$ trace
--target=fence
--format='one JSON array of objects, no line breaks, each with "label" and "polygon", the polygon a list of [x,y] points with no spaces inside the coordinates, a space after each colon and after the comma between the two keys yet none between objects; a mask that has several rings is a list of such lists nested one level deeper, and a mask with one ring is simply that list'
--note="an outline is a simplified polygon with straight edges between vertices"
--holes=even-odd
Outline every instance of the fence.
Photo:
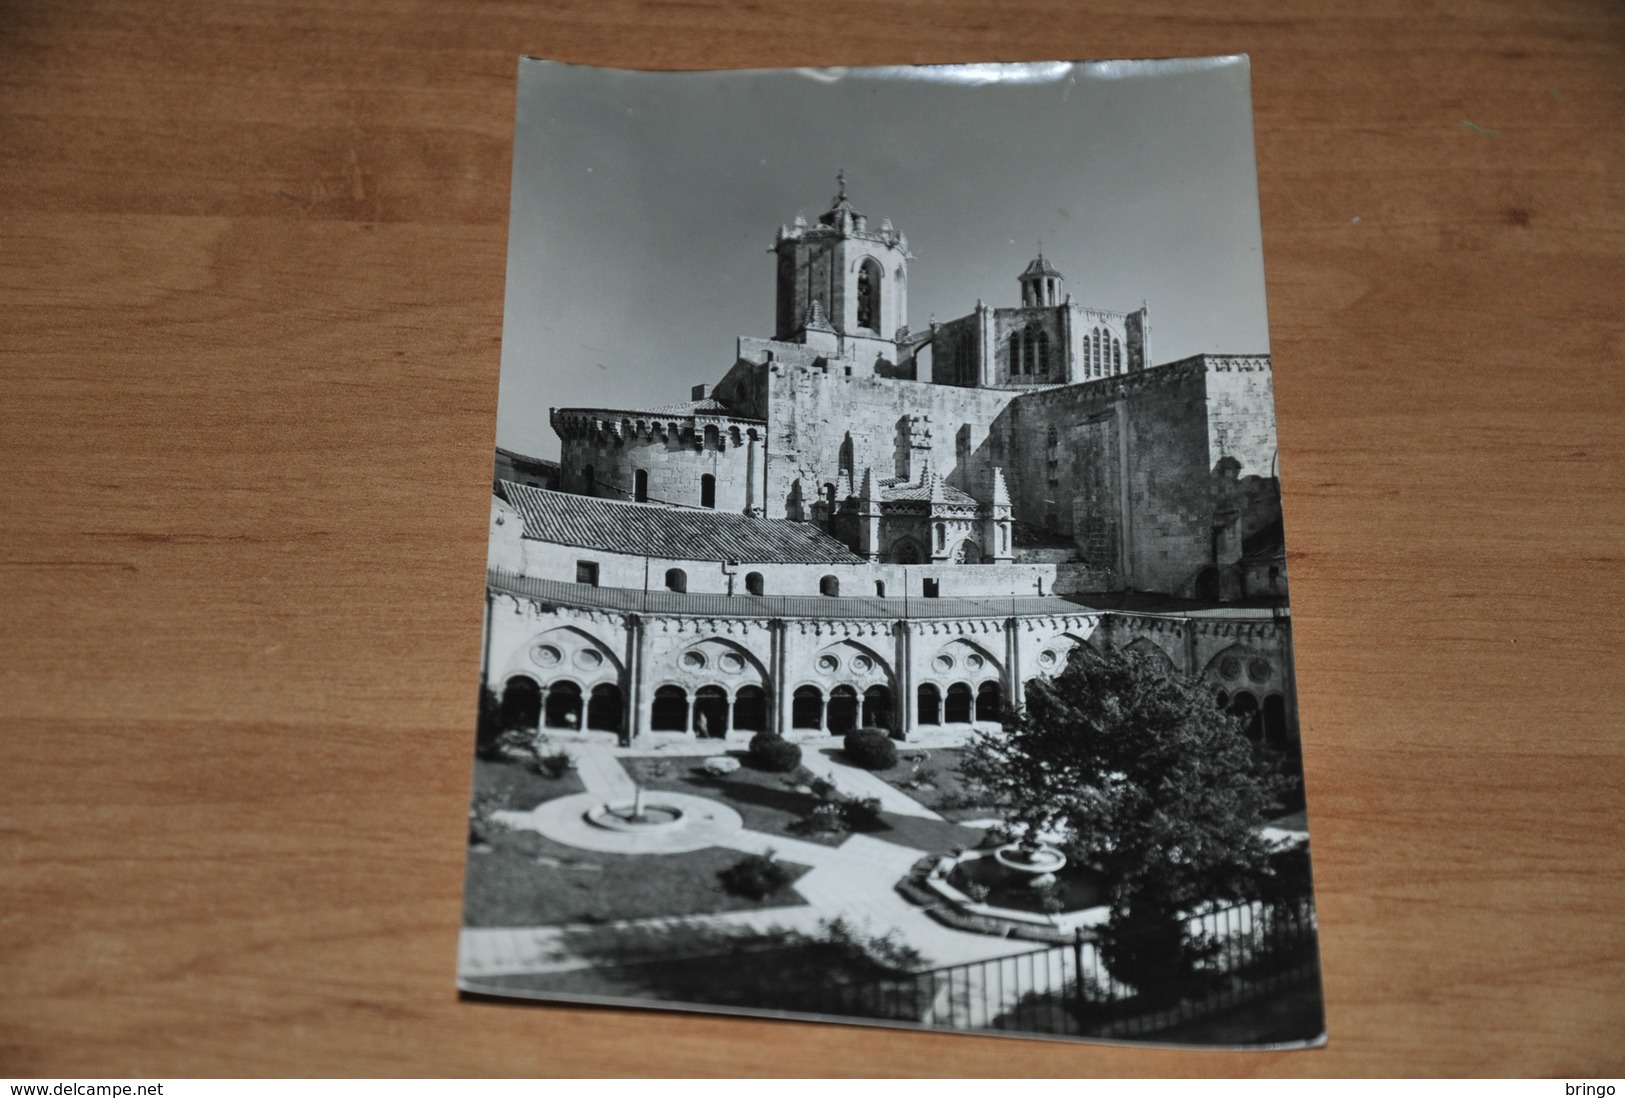
[{"label": "fence", "polygon": [[821,990],[818,1012],[917,1023],[937,1027],[1099,1037],[1149,1036],[1252,1003],[1287,990],[1311,986],[1318,980],[1317,944],[1313,904],[1308,898],[1282,903],[1243,903],[1187,919],[1183,930],[1201,958],[1179,993],[1159,1003],[1114,978],[1103,961],[1098,943],[1080,938],[1071,944],[916,973],[900,973],[863,981],[830,984]]}]

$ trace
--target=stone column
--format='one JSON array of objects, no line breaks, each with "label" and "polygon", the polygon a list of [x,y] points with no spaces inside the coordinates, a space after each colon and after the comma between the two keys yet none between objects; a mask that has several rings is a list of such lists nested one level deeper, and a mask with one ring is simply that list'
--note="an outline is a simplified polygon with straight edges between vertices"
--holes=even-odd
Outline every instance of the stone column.
[{"label": "stone column", "polygon": [[755,431],[747,431],[746,465],[745,514],[755,516],[762,513],[758,508],[758,482],[760,478],[759,458],[759,446]]},{"label": "stone column", "polygon": [[789,681],[789,671],[786,651],[787,639],[787,625],[783,619],[774,619],[769,622],[770,637],[771,695],[769,701],[772,708],[768,727],[781,738],[787,738],[792,730],[791,721],[792,690]]},{"label": "stone column", "polygon": [[1006,653],[1008,685],[1006,691],[1006,703],[1013,713],[1023,708],[1025,703],[1021,648],[1021,620],[1013,616],[1006,622]]},{"label": "stone column", "polygon": [[897,687],[899,696],[896,700],[895,711],[899,725],[898,729],[906,740],[912,738],[918,729],[917,694],[912,665],[912,633],[909,622],[905,619],[897,623],[897,641],[895,649]]},{"label": "stone column", "polygon": [[635,742],[644,736],[648,729],[649,700],[645,696],[647,649],[647,624],[642,615],[628,615],[627,666],[628,670],[625,696],[627,709],[624,735],[627,743]]}]

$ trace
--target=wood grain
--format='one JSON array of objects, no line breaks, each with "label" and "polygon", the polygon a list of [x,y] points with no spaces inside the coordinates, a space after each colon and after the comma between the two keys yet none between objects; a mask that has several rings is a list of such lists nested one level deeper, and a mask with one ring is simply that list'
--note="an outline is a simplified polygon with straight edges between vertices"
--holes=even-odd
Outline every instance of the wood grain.
[{"label": "wood grain", "polygon": [[[1621,536],[1625,243],[1625,10],[1605,0],[1324,5],[1303,0],[970,3],[942,0],[719,3],[105,3],[41,0],[0,6],[0,398],[1,798],[0,1073],[32,1075],[910,1074],[1601,1075],[1625,1071],[1625,768]],[[453,989],[501,307],[516,56],[526,52],[586,63],[681,68],[1245,53],[1252,54],[1269,291],[1331,1044],[1312,1054],[1196,1053],[1026,1042],[1017,1066],[1004,1040],[650,1013],[461,1003]]]}]

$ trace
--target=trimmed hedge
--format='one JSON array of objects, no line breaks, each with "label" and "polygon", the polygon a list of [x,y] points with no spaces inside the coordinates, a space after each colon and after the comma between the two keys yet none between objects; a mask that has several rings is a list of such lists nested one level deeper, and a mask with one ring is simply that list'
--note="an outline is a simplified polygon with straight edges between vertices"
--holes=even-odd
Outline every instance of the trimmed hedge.
[{"label": "trimmed hedge", "polygon": [[755,854],[748,855],[738,862],[719,872],[722,885],[731,894],[759,901],[788,884],[793,878],[791,871],[775,861],[770,851],[767,855]]},{"label": "trimmed hedge", "polygon": [[853,765],[870,770],[884,770],[895,766],[898,759],[896,747],[887,733],[877,729],[860,729],[846,735],[843,746],[846,757]]},{"label": "trimmed hedge", "polygon": [[762,732],[753,737],[749,745],[747,759],[754,768],[770,772],[790,772],[800,765],[802,754],[800,746],[770,733]]}]

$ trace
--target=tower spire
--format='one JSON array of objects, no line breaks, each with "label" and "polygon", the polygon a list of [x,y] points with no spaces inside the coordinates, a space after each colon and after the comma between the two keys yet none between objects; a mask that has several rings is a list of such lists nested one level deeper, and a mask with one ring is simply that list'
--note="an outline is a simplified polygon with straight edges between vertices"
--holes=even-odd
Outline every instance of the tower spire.
[{"label": "tower spire", "polygon": [[844,168],[838,170],[836,177],[838,185],[838,194],[835,201],[838,203],[847,200],[845,176]]}]

